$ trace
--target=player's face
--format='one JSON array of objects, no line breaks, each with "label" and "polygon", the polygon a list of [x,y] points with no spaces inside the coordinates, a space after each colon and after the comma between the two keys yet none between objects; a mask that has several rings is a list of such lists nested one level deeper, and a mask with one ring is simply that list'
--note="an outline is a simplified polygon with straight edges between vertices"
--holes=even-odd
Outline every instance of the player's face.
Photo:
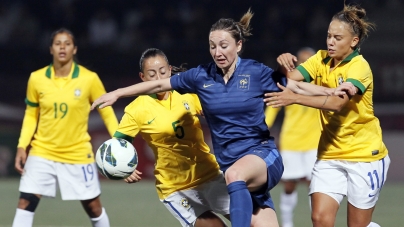
[{"label": "player's face", "polygon": [[59,33],[54,37],[52,45],[50,48],[50,52],[53,57],[54,63],[58,62],[63,64],[73,60],[73,56],[76,54],[77,48],[74,44],[74,42],[70,34],[66,33]]},{"label": "player's face", "polygon": [[[139,75],[143,81],[149,81],[162,79],[169,78],[171,75],[171,67],[168,63],[163,56],[157,55],[158,56],[150,57],[144,60],[143,65],[143,72],[140,72]],[[166,93],[164,92],[160,93],[157,94],[162,95]]]},{"label": "player's face", "polygon": [[238,58],[238,53],[241,49],[242,43],[240,40],[237,44],[236,42],[229,32],[222,30],[211,31],[209,37],[210,53],[216,64],[220,68],[225,70],[229,69],[231,65],[235,64],[235,60]]},{"label": "player's face", "polygon": [[342,61],[344,59],[353,52],[353,47],[355,47],[359,40],[359,38],[353,35],[350,31],[350,27],[347,23],[336,20],[332,20],[329,26],[328,30],[327,41],[328,55],[338,61]]}]

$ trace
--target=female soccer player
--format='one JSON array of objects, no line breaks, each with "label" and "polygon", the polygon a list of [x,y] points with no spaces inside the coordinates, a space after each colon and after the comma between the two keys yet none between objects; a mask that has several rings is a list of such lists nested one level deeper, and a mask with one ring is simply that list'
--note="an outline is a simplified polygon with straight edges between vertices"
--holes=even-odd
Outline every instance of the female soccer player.
[{"label": "female soccer player", "polygon": [[352,83],[355,91],[341,96],[325,96],[311,97],[295,94],[286,89],[281,93],[272,93],[268,99],[274,107],[278,107],[295,103],[321,109],[321,122],[323,128],[318,149],[318,160],[314,167],[310,190],[312,205],[312,219],[314,227],[332,227],[341,201],[345,195],[348,200],[348,226],[359,226],[378,227],[378,224],[371,222],[372,214],[381,189],[385,181],[390,161],[387,150],[383,142],[379,121],[374,115],[372,98],[374,89],[372,72],[368,63],[359,52],[360,45],[373,25],[365,20],[366,11],[358,6],[344,6],[343,10],[334,15],[329,26],[327,40],[327,50],[322,50],[294,70],[293,62],[296,58],[290,54],[282,54],[277,59],[283,71],[290,79],[297,80],[314,81],[315,84],[331,88]]},{"label": "female soccer player", "polygon": [[[73,58],[77,51],[73,34],[68,29],[61,29],[54,32],[51,37],[50,53],[53,57],[53,63],[32,73],[28,82],[26,102],[27,106],[20,135],[15,162],[15,168],[22,175],[19,189],[21,193],[13,224],[14,227],[27,226],[32,226],[35,210],[42,196],[55,197],[56,193],[56,185],[59,185],[62,200],[80,200],[84,209],[90,218],[93,226],[98,227],[109,227],[109,219],[100,201],[100,188],[97,170],[95,166],[92,148],[90,142],[90,137],[87,130],[91,102],[105,93],[104,87],[97,74],[76,63]],[[110,134],[114,133],[118,125],[118,121],[112,108],[107,108],[99,111]],[[31,145],[28,157],[26,149],[29,144]]]},{"label": "female soccer player", "polygon": [[[278,183],[283,172],[282,160],[276,147],[273,139],[270,135],[265,121],[263,97],[265,92],[274,91],[280,91],[275,82],[286,83],[286,78],[281,74],[264,65],[253,60],[242,59],[238,56],[247,37],[251,35],[249,23],[253,15],[249,10],[239,22],[229,19],[221,19],[211,26],[209,37],[210,52],[214,61],[175,75],[170,78],[144,82],[111,92],[99,98],[93,103],[92,108],[97,106],[102,107],[113,104],[118,98],[144,94],[152,94],[173,89],[181,93],[192,93],[197,94],[201,102],[204,115],[211,131],[214,153],[221,169],[225,174],[227,188],[230,195],[230,219],[233,227],[258,226],[278,226],[277,218],[269,191]],[[311,94],[328,94],[332,89],[312,90]],[[177,127],[183,125],[179,122],[172,125],[180,136],[182,131]],[[307,89],[298,87],[303,94]]]},{"label": "female soccer player", "polygon": [[[224,177],[220,171],[214,155],[210,153],[208,145],[203,141],[203,133],[197,114],[202,115],[201,107],[198,97],[193,94],[186,94],[182,95],[175,91],[165,91],[150,95],[140,96],[125,108],[125,113],[113,137],[121,138],[131,141],[139,133],[152,149],[155,156],[155,169],[156,187],[159,198],[174,217],[184,226],[190,226],[201,227],[205,226],[218,227],[226,226],[224,222],[216,215],[212,211],[222,214],[229,218],[229,198]],[[144,81],[155,81],[170,77],[171,73],[183,69],[170,66],[166,55],[159,49],[150,48],[143,53],[140,59],[140,78]],[[124,180],[129,183],[135,183],[141,179],[139,170]]]}]

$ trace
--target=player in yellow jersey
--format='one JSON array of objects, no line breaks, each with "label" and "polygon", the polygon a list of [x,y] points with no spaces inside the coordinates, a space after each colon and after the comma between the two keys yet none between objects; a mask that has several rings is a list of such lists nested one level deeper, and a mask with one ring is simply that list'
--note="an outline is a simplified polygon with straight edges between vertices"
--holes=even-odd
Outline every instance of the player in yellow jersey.
[{"label": "player in yellow jersey", "polygon": [[279,56],[277,60],[284,73],[290,78],[296,80],[314,81],[315,84],[340,90],[342,86],[353,85],[344,96],[307,96],[295,94],[287,89],[280,93],[270,94],[271,98],[267,99],[273,106],[277,107],[295,103],[320,109],[322,129],[318,150],[318,160],[314,167],[310,191],[312,203],[312,219],[314,227],[333,227],[338,209],[343,197],[347,195],[348,205],[348,226],[369,227],[375,227],[380,226],[371,221],[373,212],[381,189],[385,182],[390,161],[387,150],[382,140],[382,135],[379,121],[374,115],[372,98],[374,89],[373,76],[369,64],[359,53],[360,45],[373,25],[365,19],[366,11],[359,6],[351,5],[334,15],[328,28],[327,43],[327,50],[322,50],[295,69],[293,63],[296,59],[293,55],[287,53]]},{"label": "player in yellow jersey", "polygon": [[[125,113],[114,136],[131,141],[139,133],[153,151],[156,160],[154,173],[156,180],[156,188],[160,200],[177,220],[184,226],[193,226],[197,227],[210,226],[222,227],[226,225],[214,212],[224,215],[228,218],[229,210],[229,197],[224,177],[220,171],[214,155],[210,153],[209,146],[203,141],[203,132],[197,115],[202,115],[201,105],[197,96],[193,94],[179,94],[176,90],[149,95],[139,96],[125,108]],[[140,78],[144,81],[152,81],[170,77],[172,69],[165,54],[159,49],[150,48],[143,53],[140,59]],[[139,171],[135,172],[125,180],[129,183],[135,183],[141,179]],[[182,69],[174,67],[173,72]]]},{"label": "player in yellow jersey", "polygon": [[[57,184],[60,189],[62,200],[80,200],[94,227],[110,227],[108,217],[100,201],[100,188],[97,170],[95,166],[93,152],[88,131],[88,122],[91,102],[106,92],[97,74],[74,62],[74,56],[77,50],[73,35],[68,29],[61,29],[54,32],[51,37],[50,53],[53,57],[52,64],[36,71],[31,74],[28,83],[26,102],[27,105],[20,136],[15,161],[15,169],[22,174],[19,190],[21,193],[13,224],[14,227],[27,227],[32,226],[35,211],[42,196],[49,197],[55,197]],[[112,108],[108,107],[98,111],[112,137],[118,125],[118,121]],[[31,144],[31,148],[27,156],[27,148]]]},{"label": "player in yellow jersey", "polygon": [[[309,185],[313,168],[316,158],[318,143],[320,136],[320,123],[318,117],[318,111],[317,109],[295,104],[284,107],[284,117],[280,134],[280,139],[279,144],[284,166],[284,171],[281,179],[284,189],[280,197],[280,206],[282,227],[293,227],[293,212],[298,200],[298,196],[296,190],[297,182],[302,181]],[[311,47],[303,47],[297,53],[297,66],[316,53]],[[281,108],[276,108],[268,107],[265,112],[267,125],[270,129],[278,113]]]}]

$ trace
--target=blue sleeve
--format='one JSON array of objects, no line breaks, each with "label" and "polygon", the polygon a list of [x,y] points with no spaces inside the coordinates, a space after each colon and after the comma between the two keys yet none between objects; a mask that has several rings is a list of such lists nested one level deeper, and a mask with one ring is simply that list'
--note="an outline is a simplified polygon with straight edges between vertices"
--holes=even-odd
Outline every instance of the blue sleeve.
[{"label": "blue sleeve", "polygon": [[195,79],[194,75],[196,75],[197,70],[194,68],[171,76],[170,81],[172,88],[181,94],[190,93],[196,93],[195,84]]},{"label": "blue sleeve", "polygon": [[287,79],[285,75],[268,67],[264,65],[262,65],[261,75],[261,79],[262,89],[265,93],[270,92],[277,92],[281,91],[279,87],[278,88],[277,83],[280,83],[281,85],[286,87],[287,81]]}]

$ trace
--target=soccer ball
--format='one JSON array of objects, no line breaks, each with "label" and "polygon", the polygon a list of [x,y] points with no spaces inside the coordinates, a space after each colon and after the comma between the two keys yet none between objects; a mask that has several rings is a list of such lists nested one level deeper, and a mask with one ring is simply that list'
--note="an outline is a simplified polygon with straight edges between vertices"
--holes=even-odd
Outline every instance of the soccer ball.
[{"label": "soccer ball", "polygon": [[100,173],[104,176],[109,179],[117,180],[124,179],[131,175],[136,168],[138,163],[138,157],[137,152],[133,145],[129,142],[123,139],[117,138],[113,138],[106,141],[97,149],[95,158],[97,167]]}]

